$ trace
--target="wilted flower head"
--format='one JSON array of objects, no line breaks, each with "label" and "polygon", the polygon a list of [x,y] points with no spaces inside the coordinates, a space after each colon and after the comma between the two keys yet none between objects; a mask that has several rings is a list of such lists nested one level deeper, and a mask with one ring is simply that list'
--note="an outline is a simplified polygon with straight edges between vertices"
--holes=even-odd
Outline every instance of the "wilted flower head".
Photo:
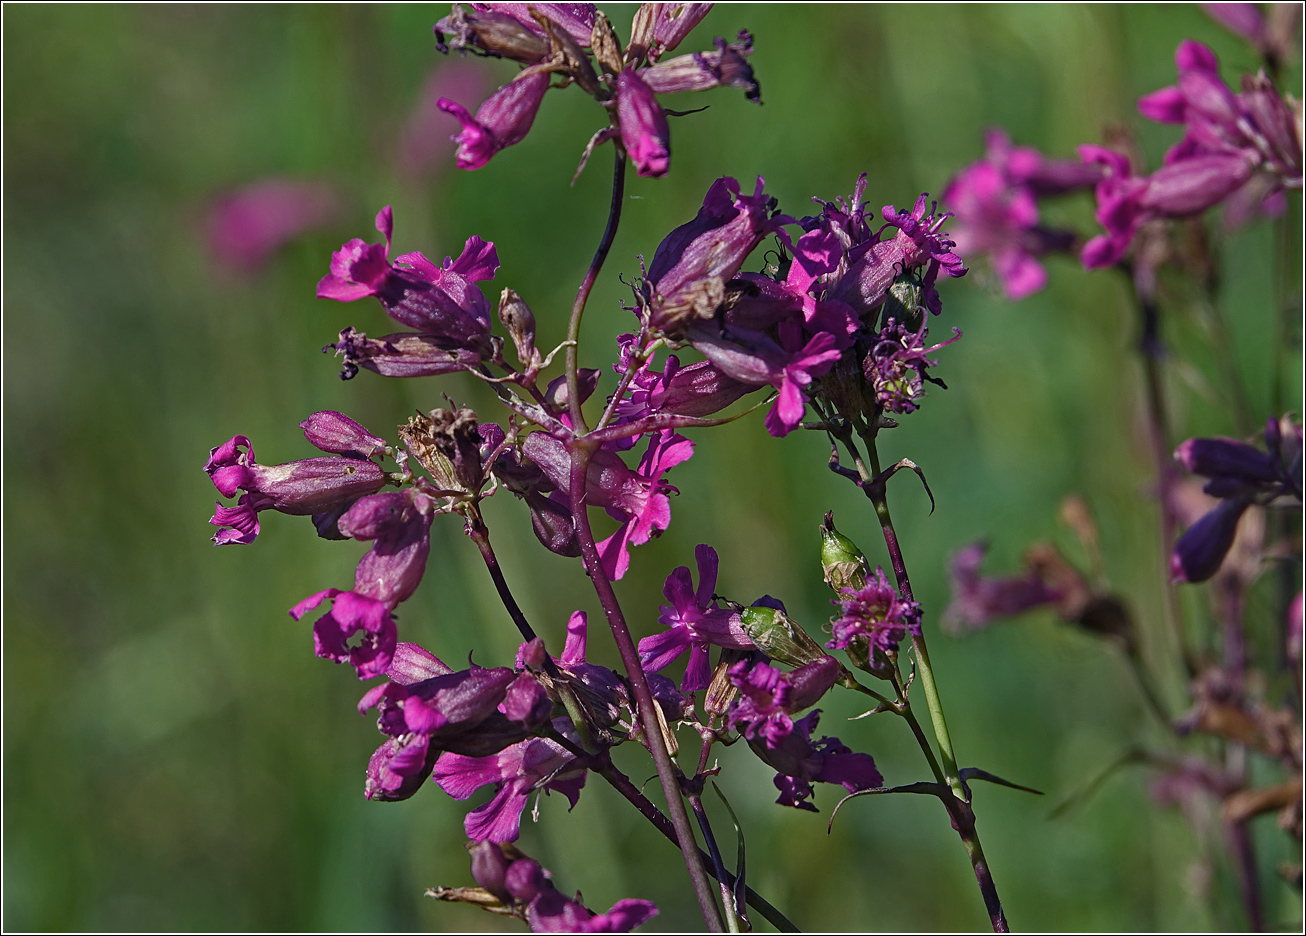
[{"label": "wilted flower head", "polygon": [[872,645],[882,650],[892,650],[909,633],[920,634],[920,606],[916,602],[903,600],[895,589],[889,585],[881,568],[877,568],[873,576],[867,576],[866,583],[862,588],[843,588],[840,600],[832,602],[840,607],[842,614],[832,622],[833,640],[826,645],[828,649],[847,648],[856,637],[866,637]]},{"label": "wilted flower head", "polygon": [[729,715],[729,723],[748,740],[763,743],[772,748],[777,747],[793,731],[794,723],[789,716],[813,705],[834,685],[840,674],[841,667],[835,659],[828,656],[787,673],[756,659],[741,660],[729,668],[729,679],[740,691]]},{"label": "wilted flower head", "polygon": [[960,329],[954,328],[954,337],[930,347],[925,347],[925,339],[928,334],[927,320],[923,318],[917,330],[911,330],[897,320],[890,318],[862,362],[863,374],[874,390],[877,403],[885,412],[909,413],[919,408],[918,400],[924,396],[923,381],[941,382],[928,376],[927,368],[937,366],[937,362],[927,356],[961,337]]}]

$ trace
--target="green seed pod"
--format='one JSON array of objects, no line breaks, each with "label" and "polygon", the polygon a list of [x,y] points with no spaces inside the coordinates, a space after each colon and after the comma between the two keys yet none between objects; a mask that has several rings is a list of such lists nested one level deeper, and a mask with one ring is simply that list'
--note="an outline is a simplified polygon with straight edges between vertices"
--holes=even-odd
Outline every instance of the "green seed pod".
[{"label": "green seed pod", "polygon": [[866,558],[859,548],[849,539],[838,532],[834,525],[832,512],[827,512],[821,527],[822,542],[821,557],[825,581],[837,594],[846,588],[859,590],[865,586],[867,565]]},{"label": "green seed pod", "polygon": [[743,627],[757,648],[774,660],[796,668],[824,658],[828,656],[805,631],[781,610],[763,606],[744,607],[740,612]]}]

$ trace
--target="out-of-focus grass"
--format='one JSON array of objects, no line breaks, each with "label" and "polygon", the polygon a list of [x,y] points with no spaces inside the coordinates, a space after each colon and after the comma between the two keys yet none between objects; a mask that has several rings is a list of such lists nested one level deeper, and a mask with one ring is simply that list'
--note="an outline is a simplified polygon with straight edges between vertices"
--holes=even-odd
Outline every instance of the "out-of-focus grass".
[{"label": "out-of-focus grass", "polygon": [[[607,211],[609,153],[600,151],[574,189],[567,186],[582,146],[602,116],[578,91],[550,94],[529,137],[474,174],[449,170],[431,187],[403,183],[392,167],[396,134],[436,56],[430,31],[437,7],[10,7],[4,29],[4,923],[11,929],[492,929],[509,923],[421,897],[426,885],[470,883],[460,826],[465,809],[433,788],[400,805],[365,803],[361,772],[379,736],[353,709],[361,690],[349,672],[313,658],[307,629],[283,612],[310,591],[348,581],[360,547],[318,540],[306,522],[269,514],[256,545],[213,550],[206,525],[215,492],[199,469],[211,445],[243,432],[267,463],[310,455],[294,424],[316,409],[342,409],[382,432],[447,393],[491,416],[490,395],[468,381],[342,381],[318,349],[342,327],[383,328],[377,306],[316,301],[312,288],[343,239],[369,235],[377,207],[395,205],[397,251],[454,252],[474,232],[496,242],[503,265],[490,292],[511,284],[535,309],[543,342],[556,340]],[[925,468],[939,503],[933,516],[915,483],[894,484],[894,506],[961,758],[1053,794],[1041,800],[998,788],[978,791],[980,830],[1011,920],[1021,929],[1175,929],[1238,925],[1236,916],[1211,916],[1194,872],[1198,843],[1181,818],[1152,804],[1141,775],[1123,774],[1068,819],[1048,821],[1048,807],[1132,742],[1155,736],[1120,656],[1039,614],[956,643],[937,632],[949,552],[983,534],[992,538],[994,567],[1011,566],[1030,539],[1055,535],[1058,499],[1077,490],[1098,513],[1112,584],[1132,597],[1153,658],[1167,654],[1156,587],[1161,574],[1142,435],[1133,318],[1119,283],[1053,258],[1049,290],[1015,306],[999,298],[982,264],[944,290],[944,325],[964,329],[937,372],[949,382],[884,442],[885,458],[911,457]],[[619,279],[693,211],[714,177],[763,175],[787,212],[804,214],[810,196],[846,195],[864,170],[872,206],[909,203],[979,154],[986,126],[1063,157],[1113,123],[1134,124],[1134,98],[1173,80],[1172,49],[1187,35],[1213,44],[1230,78],[1254,65],[1251,54],[1192,8],[728,6],[715,10],[686,47],[751,27],[765,107],[725,90],[669,106],[712,108],[675,121],[672,174],[665,180],[632,179],[621,230],[585,321],[584,363],[605,366],[628,323]],[[821,817],[775,807],[769,774],[741,746],[722,752],[722,784],[745,826],[750,881],[807,929],[977,929],[985,918],[962,851],[936,802],[889,798],[851,803],[826,837],[831,790],[820,791]],[[653,631],[663,577],[705,541],[722,552],[720,591],[745,601],[770,592],[813,627],[830,614],[816,559],[816,526],[826,509],[880,563],[884,554],[864,498],[825,471],[826,442],[800,434],[773,441],[756,416],[694,436],[699,450],[672,478],[681,491],[667,535],[638,551],[620,593],[638,635]],[[650,929],[695,926],[675,853],[599,782],[592,781],[572,816],[551,796],[520,844],[599,909],[624,896],[651,897],[663,907]],[[203,206],[214,192],[267,175],[332,179],[349,195],[349,212],[337,228],[292,243],[248,284],[213,275],[196,234]],[[508,662],[517,640],[470,545],[452,520],[437,524],[426,580],[401,614],[402,631],[451,661]],[[526,612],[555,644],[571,609],[598,609],[579,566],[539,550],[516,503],[498,497],[487,510],[501,558]],[[1267,229],[1259,226],[1230,245],[1225,291],[1234,345],[1258,415],[1269,408]],[[919,779],[924,767],[903,726],[879,718],[846,724],[857,704],[832,696],[821,727],[874,756],[890,783]],[[1172,394],[1180,433],[1232,431],[1225,414],[1177,383]],[[1175,135],[1153,125],[1138,132],[1152,166]],[[1091,205],[1081,197],[1052,215],[1090,231]],[[1292,922],[1291,895],[1266,874],[1272,914]],[[590,642],[598,659],[615,657],[598,630]],[[1233,886],[1217,872],[1217,906]],[[648,766],[621,752],[637,780]]]}]

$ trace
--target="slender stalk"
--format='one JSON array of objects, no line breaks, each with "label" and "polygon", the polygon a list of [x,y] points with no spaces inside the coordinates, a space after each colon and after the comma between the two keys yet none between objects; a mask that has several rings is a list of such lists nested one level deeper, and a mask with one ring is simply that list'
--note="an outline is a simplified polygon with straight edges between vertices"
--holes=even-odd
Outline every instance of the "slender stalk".
[{"label": "slender stalk", "polygon": [[[671,822],[640,790],[637,786],[605,757],[594,769],[618,792],[623,796],[673,844],[678,844],[675,830]],[[755,909],[769,922],[782,932],[796,933],[800,930],[776,908],[750,888],[745,886],[745,897],[747,904]],[[707,865],[708,873],[716,875],[716,870],[710,863],[710,856],[700,851],[701,860]],[[726,870],[723,879],[732,890],[736,884],[736,877]]]},{"label": "slender stalk", "polygon": [[714,876],[718,882],[727,931],[731,933],[741,933],[740,921],[734,905],[734,897],[725,881],[726,877],[725,865],[704,807],[700,794],[692,794],[687,797],[707,846],[715,872]]},{"label": "slender stalk", "polygon": [[[1009,932],[1004,912],[975,827],[975,815],[969,803],[970,797],[960,778],[956,759],[923,634],[912,634],[912,641],[916,654],[917,670],[926,698],[947,784],[952,790],[951,802],[945,798],[944,802],[970,859],[994,932]],[[870,461],[870,471],[851,447],[865,493],[871,499],[882,529],[899,591],[905,601],[914,600],[905,564],[889,511],[885,489],[866,483],[882,472],[873,431],[859,430]]]},{"label": "slender stalk", "polygon": [[572,442],[572,460],[570,492],[576,530],[585,566],[602,605],[629,680],[648,748],[653,758],[665,798],[677,841],[681,848],[692,885],[710,932],[722,932],[723,924],[686,811],[675,770],[663,736],[654,701],[625,618],[596,548],[585,502],[587,472],[592,449],[580,439]]},{"label": "slender stalk", "polygon": [[1179,596],[1176,588],[1170,580],[1170,563],[1174,548],[1177,523],[1170,494],[1175,472],[1173,463],[1171,437],[1161,370],[1161,361],[1164,351],[1160,333],[1160,310],[1156,302],[1136,293],[1141,319],[1139,349],[1143,358],[1149,441],[1157,477],[1157,487],[1160,510],[1160,535],[1162,551],[1163,597],[1164,610],[1182,659],[1190,676],[1197,672],[1198,663],[1188,643]]},{"label": "slender stalk", "polygon": [[620,146],[616,146],[612,194],[607,224],[595,254],[579,289],[568,324],[567,338],[570,343],[567,347],[565,360],[569,407],[573,431],[583,432],[587,429],[581,405],[578,374],[579,368],[578,342],[582,317],[588,298],[614,240],[620,218],[623,198],[626,163],[626,154]]}]

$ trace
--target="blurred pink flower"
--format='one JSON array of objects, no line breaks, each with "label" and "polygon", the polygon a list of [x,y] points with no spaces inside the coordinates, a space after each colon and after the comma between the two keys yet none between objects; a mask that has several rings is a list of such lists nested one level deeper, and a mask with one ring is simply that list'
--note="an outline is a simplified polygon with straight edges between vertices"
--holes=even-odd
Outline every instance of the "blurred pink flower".
[{"label": "blurred pink flower", "polygon": [[211,258],[216,265],[246,276],[255,274],[278,248],[300,235],[328,224],[338,216],[341,200],[335,188],[327,183],[268,178],[218,196],[212,202],[205,221],[205,237]]}]

